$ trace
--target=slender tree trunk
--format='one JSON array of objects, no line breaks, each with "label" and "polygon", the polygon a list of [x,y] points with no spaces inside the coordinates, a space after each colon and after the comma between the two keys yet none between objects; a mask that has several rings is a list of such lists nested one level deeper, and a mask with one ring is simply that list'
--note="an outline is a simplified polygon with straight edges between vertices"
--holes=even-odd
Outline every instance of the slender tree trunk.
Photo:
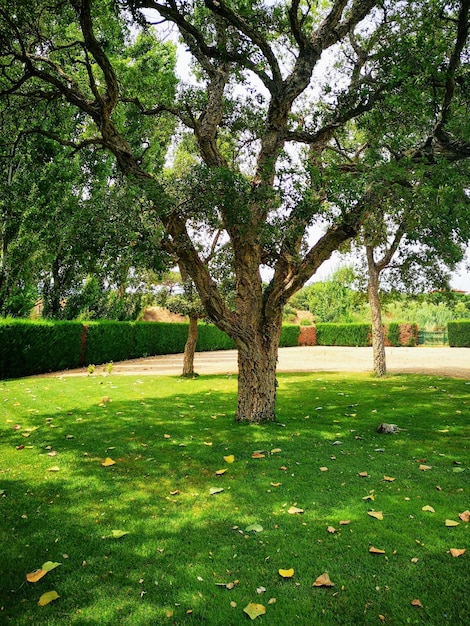
[{"label": "slender tree trunk", "polygon": [[276,389],[277,385],[276,376],[276,371],[281,324],[277,326],[272,326],[264,331],[254,333],[253,341],[238,343],[238,403],[236,419],[238,422],[247,421],[253,423],[257,423],[275,420]]},{"label": "slender tree trunk", "polygon": [[368,276],[368,295],[371,313],[372,331],[373,359],[374,371],[377,376],[382,376],[386,374],[386,359],[384,330],[382,322],[381,307],[379,297],[379,278],[380,272],[374,261],[372,246],[367,246]]},{"label": "slender tree trunk", "polygon": [[189,328],[187,340],[185,345],[183,363],[183,368],[182,377],[192,377],[197,375],[194,371],[194,358],[198,336],[198,317],[190,316],[189,319]]}]

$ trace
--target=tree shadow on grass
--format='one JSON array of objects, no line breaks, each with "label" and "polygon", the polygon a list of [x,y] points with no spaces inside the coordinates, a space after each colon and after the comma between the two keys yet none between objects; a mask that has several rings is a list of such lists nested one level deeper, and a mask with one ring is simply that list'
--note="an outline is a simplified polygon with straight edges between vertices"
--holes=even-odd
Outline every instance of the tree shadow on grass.
[{"label": "tree shadow on grass", "polygon": [[[433,619],[455,624],[465,616],[464,560],[451,563],[462,572],[450,588],[438,580],[448,547],[422,512],[416,485],[416,452],[436,446],[435,427],[440,424],[449,391],[426,389],[426,379],[388,379],[371,391],[372,381],[350,384],[350,379],[324,378],[306,388],[305,377],[280,377],[279,418],[287,424],[256,427],[235,424],[226,409],[234,403],[234,390],[219,393],[212,404],[206,391],[188,386],[183,394],[155,397],[148,391],[142,399],[114,400],[101,406],[91,402],[82,409],[47,411],[29,417],[41,427],[29,437],[35,448],[15,451],[24,466],[0,484],[6,495],[1,501],[4,572],[0,604],[6,623],[89,624],[101,625],[198,622],[214,625],[245,621],[241,609],[249,601],[267,602],[255,593],[260,584],[279,600],[270,610],[270,623],[284,625],[292,618],[292,602],[299,624],[329,618],[331,624],[365,623],[364,606],[372,601],[375,621],[379,612],[395,613],[397,621],[409,617],[392,606],[412,592],[433,608]],[[419,381],[420,400],[433,410],[428,421],[409,419],[410,429],[397,437],[376,434],[374,424],[410,409],[405,399],[415,392]],[[339,590],[344,583],[347,592],[332,596],[320,592],[313,603],[311,583],[323,571],[329,571]],[[447,458],[436,457],[442,487],[457,492],[459,484]],[[24,582],[24,575],[49,559],[63,563],[35,585]],[[373,489],[379,498],[377,505],[388,513],[383,523],[366,516],[371,503],[361,500]],[[384,483],[381,476],[409,461],[409,477],[402,484]],[[372,542],[387,550],[389,561],[373,559],[364,566],[362,556]],[[277,572],[280,567],[296,567],[298,587],[283,585]],[[55,588],[62,598],[45,608],[36,606],[40,594]],[[419,536],[426,545],[419,556],[426,568],[417,575],[413,562]],[[326,527],[350,515],[351,524],[339,533],[327,533]],[[21,439],[9,428],[1,442],[13,449]],[[399,555],[392,554],[401,534],[411,538]],[[295,502],[305,510],[303,516],[288,515],[287,508]],[[437,475],[421,474],[428,493]],[[378,585],[382,590],[392,579],[395,586],[390,593],[372,591]],[[264,526],[261,534],[245,530],[253,522]],[[110,539],[113,529],[129,532],[120,539]],[[239,581],[231,591],[214,583]],[[436,598],[440,597],[448,612],[444,621]],[[109,455],[117,464],[105,468],[100,464]],[[56,458],[47,457],[46,446],[58,451]],[[235,463],[226,465],[223,456],[235,455]],[[225,491],[210,496],[210,487],[221,487]],[[254,450],[263,450],[264,458],[252,459]],[[462,418],[457,415],[454,429],[462,428]],[[364,480],[357,476],[364,468],[370,475]],[[397,384],[404,400],[395,401]],[[410,503],[403,509],[403,495],[410,496]],[[218,476],[215,472],[223,467],[228,472]],[[60,467],[58,472],[47,471],[53,465]],[[459,387],[451,388],[455,400]],[[380,445],[386,452],[374,452]],[[229,601],[237,603],[236,613]],[[393,407],[386,401],[393,396]]]}]

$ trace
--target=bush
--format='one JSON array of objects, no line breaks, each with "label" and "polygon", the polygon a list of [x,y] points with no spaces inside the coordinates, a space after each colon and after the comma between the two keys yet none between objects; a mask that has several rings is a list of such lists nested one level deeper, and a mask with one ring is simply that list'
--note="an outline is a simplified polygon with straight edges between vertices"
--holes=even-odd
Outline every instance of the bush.
[{"label": "bush", "polygon": [[196,349],[198,352],[209,351],[235,349],[235,344],[231,338],[225,333],[212,324],[200,324],[198,330],[198,340]]},{"label": "bush", "polygon": [[448,339],[450,347],[470,347],[470,320],[462,320],[458,321],[449,322],[447,327],[448,329]]},{"label": "bush", "polygon": [[135,330],[135,325],[131,323],[106,321],[107,322],[92,322],[87,324],[88,330],[85,353],[85,364],[96,364],[129,359],[138,357],[139,355],[136,349]]},{"label": "bush", "polygon": [[400,325],[395,322],[391,322],[388,327],[387,336],[391,346],[400,346]]},{"label": "bush", "polygon": [[371,324],[359,324],[361,323],[351,324],[319,323],[316,327],[317,345],[332,346],[370,346]]},{"label": "bush", "polygon": [[299,344],[300,327],[297,325],[283,325],[279,345],[281,347],[287,347],[298,346]]},{"label": "bush", "polygon": [[183,352],[188,333],[189,323],[143,322],[134,323],[135,328],[136,346],[136,352],[139,357],[151,355],[173,354]]},{"label": "bush", "polygon": [[[84,366],[92,364],[96,365],[113,361],[119,361],[152,355],[183,353],[188,334],[189,323],[121,322],[108,321],[83,323],[77,322],[33,322],[25,320],[7,320],[0,323],[0,378],[17,377]],[[236,348],[234,342],[223,332],[213,325],[200,324],[197,351],[223,350]],[[287,325],[282,328],[280,343],[281,347],[298,345],[300,327],[296,325]]]},{"label": "bush", "polygon": [[25,376],[72,368],[79,366],[82,325],[76,322],[51,322],[7,319],[0,322],[0,377],[5,378]]}]

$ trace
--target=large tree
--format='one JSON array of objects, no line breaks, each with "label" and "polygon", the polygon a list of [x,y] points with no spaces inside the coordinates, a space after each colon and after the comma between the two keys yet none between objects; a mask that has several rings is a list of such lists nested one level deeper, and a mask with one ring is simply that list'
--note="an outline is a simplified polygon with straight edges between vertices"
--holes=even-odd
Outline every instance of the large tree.
[{"label": "large tree", "polygon": [[[331,0],[323,3],[210,0],[149,0],[126,2],[81,0],[36,2],[0,0],[0,42],[2,92],[5,98],[35,100],[47,116],[49,101],[74,106],[79,120],[72,134],[48,133],[74,149],[92,146],[112,152],[122,172],[140,183],[155,206],[155,214],[167,232],[166,244],[195,285],[209,318],[235,341],[239,355],[238,420],[261,421],[275,419],[276,367],[283,306],[338,247],[356,235],[377,192],[373,181],[361,178],[349,193],[350,176],[343,181],[336,163],[327,177],[324,152],[347,134],[351,122],[374,110],[389,96],[388,104],[398,114],[403,112],[402,86],[419,79],[420,44],[433,36],[452,37],[446,24],[467,1],[443,1]],[[181,88],[176,104],[149,87],[145,66],[140,67],[139,81],[124,80],[134,59],[124,62],[118,53],[126,39],[127,6],[142,29],[147,21],[174,23],[191,58],[196,82]],[[186,201],[175,203],[145,158],[153,137],[143,131],[140,143],[135,141],[135,128],[129,136],[129,120],[148,129],[150,119],[156,127],[172,115],[195,136],[200,162],[185,189]],[[221,228],[232,249],[236,287],[235,308],[230,309],[192,238],[192,225],[203,221],[211,228]],[[324,234],[311,246],[308,237],[309,227],[316,222],[324,223]],[[333,205],[327,201],[339,194],[351,201]],[[263,282],[262,266],[272,270],[266,287]],[[445,60],[448,46],[441,46],[441,62]],[[158,15],[142,13],[140,9],[153,9]]]}]

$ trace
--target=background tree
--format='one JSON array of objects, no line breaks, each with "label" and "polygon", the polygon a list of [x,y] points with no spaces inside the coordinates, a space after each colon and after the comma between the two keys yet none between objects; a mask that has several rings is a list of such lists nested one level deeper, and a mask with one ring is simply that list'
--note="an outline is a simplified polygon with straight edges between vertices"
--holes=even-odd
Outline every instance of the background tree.
[{"label": "background tree", "polygon": [[[47,104],[52,100],[72,106],[83,121],[70,133],[59,127],[54,138],[77,149],[92,146],[112,152],[122,172],[142,185],[167,233],[167,246],[193,281],[209,318],[235,341],[239,356],[238,420],[262,421],[275,419],[276,364],[283,306],[343,243],[356,236],[377,191],[373,179],[344,177],[338,163],[329,163],[324,154],[347,136],[351,123],[386,103],[395,116],[402,112],[410,92],[401,88],[421,73],[415,62],[421,54],[422,45],[438,32],[455,37],[447,22],[466,1],[432,3],[439,12],[437,22],[426,2],[394,2],[367,0],[337,0],[313,5],[296,0],[275,3],[249,2],[152,0],[123,3],[93,3],[89,0],[49,1],[33,8],[26,2],[0,0],[0,47],[3,97],[36,101],[47,117]],[[119,7],[129,4],[141,29],[146,18],[138,9],[155,9],[164,21],[175,24],[193,60],[197,84],[181,88],[175,104],[156,90],[126,88],[119,51],[130,35]],[[183,204],[173,202],[145,157],[151,137],[137,145],[134,130],[128,137],[127,116],[140,125],[152,119],[155,128],[170,114],[194,134],[200,159]],[[227,304],[193,240],[192,220],[223,228],[232,250],[237,295],[233,311]],[[319,63],[327,51],[341,61],[341,74],[324,74],[326,81],[320,78]],[[324,224],[324,234],[313,246],[308,243],[308,228],[317,221]],[[307,146],[305,158],[300,160],[287,146]],[[431,58],[432,64],[445,62],[447,46]],[[265,265],[271,269],[271,280],[265,288],[261,270]]]}]

